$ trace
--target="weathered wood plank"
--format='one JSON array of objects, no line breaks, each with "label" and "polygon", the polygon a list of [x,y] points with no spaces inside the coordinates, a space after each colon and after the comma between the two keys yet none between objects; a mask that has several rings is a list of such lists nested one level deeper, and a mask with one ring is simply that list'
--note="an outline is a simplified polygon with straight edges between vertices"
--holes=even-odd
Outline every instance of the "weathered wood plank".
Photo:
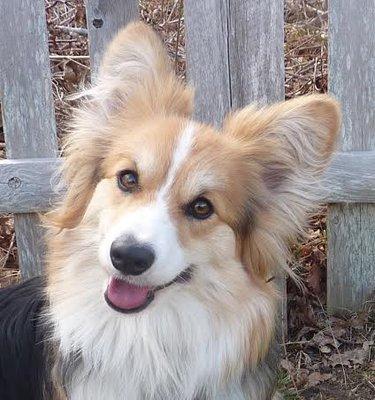
[{"label": "weathered wood plank", "polygon": [[96,76],[104,49],[114,35],[124,26],[129,22],[138,18],[138,0],[109,0],[105,1],[101,0],[91,0],[87,2],[86,10],[89,39],[89,46],[91,65],[91,70],[92,78]]},{"label": "weathered wood plank", "polygon": [[230,8],[229,19],[229,44],[230,82],[232,97],[232,109],[240,108],[254,101],[263,104],[284,100],[284,5],[282,1],[266,0],[247,1],[239,0],[228,2]]},{"label": "weathered wood plank", "polygon": [[22,279],[28,279],[32,277],[41,275],[43,273],[44,265],[45,243],[45,231],[41,224],[38,214],[14,214],[14,222],[16,231],[17,247],[19,257]]},{"label": "weathered wood plank", "polygon": [[[329,67],[330,91],[340,100],[343,110],[343,131],[341,146],[342,151],[363,150],[375,150],[375,115],[374,111],[375,97],[375,59],[374,55],[375,41],[375,9],[373,0],[350,1],[332,0],[329,3],[329,52],[330,56]],[[328,307],[331,312],[342,309],[358,310],[374,289],[375,275],[375,205],[359,204],[355,205],[333,205],[329,207],[327,223],[328,223]]]},{"label": "weathered wood plank", "polygon": [[[0,87],[2,94],[3,115],[7,157],[14,159],[18,158],[53,157],[57,155],[57,143],[55,131],[55,121],[52,100],[51,81],[45,13],[43,0],[13,0],[0,2],[0,24],[1,28],[0,51]],[[42,270],[43,248],[43,233],[36,216],[23,214],[15,216],[15,226],[21,271],[23,277],[28,277]]]},{"label": "weathered wood plank", "polygon": [[224,115],[232,108],[236,109],[255,101],[261,104],[269,103],[284,99],[284,69],[283,46],[284,33],[281,29],[284,23],[282,9],[282,2],[264,1],[244,2],[240,0],[230,1],[224,1],[208,0],[204,2],[198,2],[194,0],[185,0],[186,43],[187,57],[187,79],[196,86],[196,116],[202,121],[220,125]]},{"label": "weathered wood plank", "polygon": [[27,160],[6,160],[0,161],[0,213],[21,213],[40,212],[49,210],[53,204],[59,197],[56,184],[58,180],[57,172],[57,168],[61,161],[60,159],[29,159]]},{"label": "weathered wood plank", "polygon": [[375,203],[375,150],[371,151],[365,151],[343,152],[337,153],[323,179],[323,185],[322,202],[329,203]]},{"label": "weathered wood plank", "polygon": [[231,107],[231,97],[229,71],[228,37],[229,7],[229,1],[207,0],[201,3],[194,0],[184,0],[184,10],[186,37],[187,67],[187,80],[195,85],[195,116],[200,120],[207,123],[213,123],[218,127],[221,123],[223,118],[229,111]]}]

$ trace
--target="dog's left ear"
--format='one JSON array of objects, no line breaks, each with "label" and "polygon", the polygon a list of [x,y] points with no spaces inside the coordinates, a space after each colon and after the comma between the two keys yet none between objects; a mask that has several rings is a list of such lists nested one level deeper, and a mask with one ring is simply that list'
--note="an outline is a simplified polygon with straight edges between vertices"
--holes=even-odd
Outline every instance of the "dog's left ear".
[{"label": "dog's left ear", "polygon": [[225,133],[234,140],[243,156],[245,172],[247,167],[253,176],[256,171],[260,188],[251,188],[252,193],[258,192],[258,203],[257,219],[254,223],[254,228],[243,241],[244,245],[243,253],[246,263],[251,264],[263,275],[267,275],[267,270],[281,263],[286,254],[288,245],[295,236],[302,232],[306,223],[307,213],[319,198],[319,177],[327,165],[334,150],[339,130],[341,117],[338,103],[332,98],[326,95],[310,95],[260,109],[250,106],[230,116],[224,126]]},{"label": "dog's left ear", "polygon": [[99,71],[97,82],[88,93],[97,104],[102,108],[97,110],[104,112],[108,116],[122,110],[126,110],[127,118],[143,119],[156,113],[168,115],[173,114],[187,117],[192,113],[193,103],[193,90],[177,77],[164,45],[157,33],[152,28],[141,22],[135,22],[120,31],[110,44],[105,53]]}]

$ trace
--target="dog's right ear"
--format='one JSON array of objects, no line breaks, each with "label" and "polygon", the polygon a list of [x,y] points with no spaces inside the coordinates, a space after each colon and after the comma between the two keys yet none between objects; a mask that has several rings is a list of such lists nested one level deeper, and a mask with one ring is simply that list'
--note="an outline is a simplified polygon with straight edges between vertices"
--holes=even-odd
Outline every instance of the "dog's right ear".
[{"label": "dog's right ear", "polygon": [[104,56],[99,72],[97,82],[88,93],[106,115],[109,116],[126,109],[127,118],[144,118],[155,113],[168,115],[172,114],[184,116],[191,116],[193,104],[193,90],[184,84],[176,75],[165,48],[161,40],[154,30],[141,22],[136,22],[128,25],[125,29],[121,30],[110,44]]}]

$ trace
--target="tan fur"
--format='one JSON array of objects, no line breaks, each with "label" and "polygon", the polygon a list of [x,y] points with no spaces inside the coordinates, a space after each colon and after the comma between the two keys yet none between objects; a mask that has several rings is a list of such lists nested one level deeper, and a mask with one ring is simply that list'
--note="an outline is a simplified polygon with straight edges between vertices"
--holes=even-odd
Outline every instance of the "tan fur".
[{"label": "tan fur", "polygon": [[[224,326],[236,326],[240,314],[242,327],[247,334],[237,354],[230,354],[225,358],[222,378],[226,383],[245,368],[256,369],[267,353],[273,336],[278,295],[274,285],[265,281],[281,267],[286,268],[289,244],[304,232],[307,214],[316,200],[316,185],[333,152],[340,124],[340,112],[337,103],[329,96],[313,95],[259,109],[252,105],[229,115],[220,134],[214,128],[190,121],[193,92],[176,78],[161,42],[151,29],[137,22],[119,33],[106,52],[96,85],[82,95],[87,98],[76,112],[71,134],[67,140],[63,173],[68,189],[60,208],[48,216],[51,223],[48,258],[48,293],[57,317],[69,307],[73,309],[82,296],[82,282],[88,281],[95,268],[101,269],[97,258],[98,244],[119,219],[157,201],[160,192],[165,185],[174,161],[173,156],[183,132],[190,128],[193,132],[186,159],[182,160],[164,199],[168,213],[176,229],[179,244],[188,254],[208,254],[203,263],[211,268],[200,269],[184,290],[210,311],[216,336],[220,337]],[[208,220],[199,221],[186,216],[186,206],[202,194],[212,202],[215,212]],[[140,190],[130,195],[125,194],[117,188],[116,174],[123,169],[137,170],[140,181]],[[100,282],[85,289],[100,296],[107,274],[101,270],[95,272]],[[77,307],[86,305],[84,300]]]}]

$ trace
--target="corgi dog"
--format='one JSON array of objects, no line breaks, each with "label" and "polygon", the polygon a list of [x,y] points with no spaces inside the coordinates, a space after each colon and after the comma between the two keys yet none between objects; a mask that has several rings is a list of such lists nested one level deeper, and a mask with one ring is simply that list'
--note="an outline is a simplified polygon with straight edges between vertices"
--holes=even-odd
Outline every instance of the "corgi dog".
[{"label": "corgi dog", "polygon": [[340,126],[340,111],[337,102],[327,95],[312,95],[265,107],[249,106],[228,114],[220,131],[192,119],[194,94],[192,88],[176,77],[161,40],[153,30],[142,23],[132,23],[117,34],[105,53],[96,83],[83,94],[82,104],[75,112],[72,131],[67,137],[62,175],[67,188],[61,204],[47,216],[48,231],[45,275],[2,290],[0,297],[0,399],[139,400],[267,400],[276,398],[275,381],[277,365],[276,325],[280,297],[273,277],[286,268],[290,244],[303,233],[308,213],[319,198],[317,184],[333,153]]}]

